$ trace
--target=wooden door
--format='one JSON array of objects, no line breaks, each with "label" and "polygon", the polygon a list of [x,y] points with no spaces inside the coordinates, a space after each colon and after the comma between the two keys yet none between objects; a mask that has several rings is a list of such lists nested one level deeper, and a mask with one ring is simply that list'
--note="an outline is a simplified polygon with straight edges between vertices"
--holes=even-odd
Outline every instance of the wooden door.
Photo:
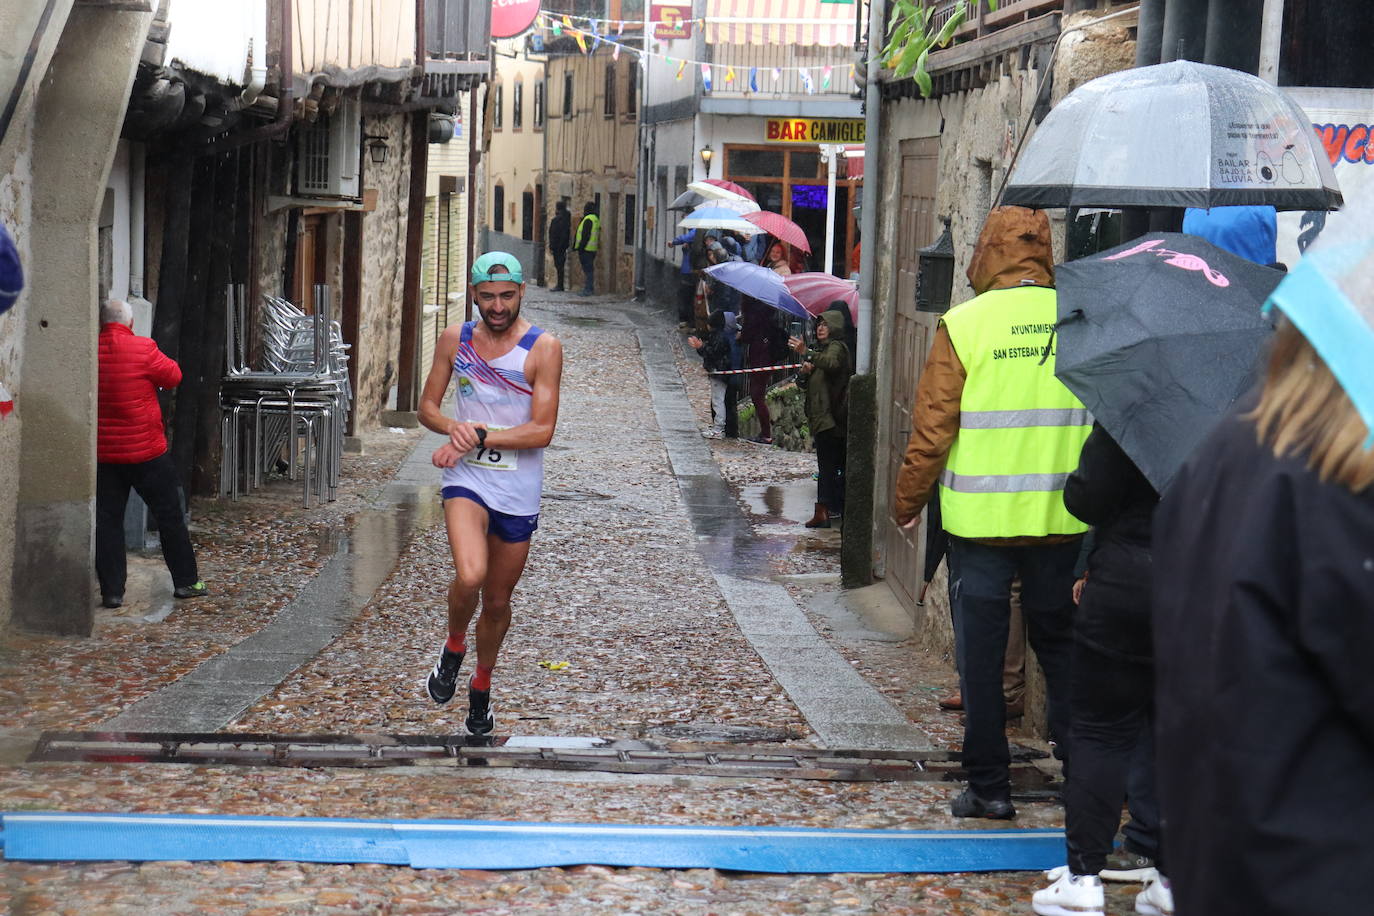
[{"label": "wooden door", "polygon": [[317,283],[327,282],[327,273],[325,264],[327,227],[324,215],[312,214],[301,216],[297,238],[294,275],[290,293],[291,301],[307,313],[314,313],[313,286]]},{"label": "wooden door", "polygon": [[[938,175],[939,138],[924,138],[901,142],[900,203],[896,243],[897,285],[891,341],[891,421],[883,451],[887,456],[888,493],[895,493],[895,483],[904,456],[911,428],[916,386],[923,367],[934,323],[930,317],[916,312],[915,299],[918,250],[934,241],[936,224],[935,203]],[[914,530],[903,530],[893,521],[890,502],[885,509],[885,551],[887,578],[894,592],[914,612],[923,577],[925,521]]]}]

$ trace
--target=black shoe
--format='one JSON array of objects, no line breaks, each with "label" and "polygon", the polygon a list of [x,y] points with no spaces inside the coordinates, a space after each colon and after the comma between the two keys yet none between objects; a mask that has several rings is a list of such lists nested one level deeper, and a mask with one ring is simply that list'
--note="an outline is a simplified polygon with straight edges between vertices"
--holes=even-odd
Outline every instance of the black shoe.
[{"label": "black shoe", "polygon": [[980,797],[969,787],[951,803],[951,815],[962,818],[971,817],[1006,820],[1013,819],[1017,813],[1009,800],[991,800]]},{"label": "black shoe", "polygon": [[490,734],[494,728],[494,718],[490,706],[490,690],[480,691],[469,686],[469,711],[465,721],[465,725],[469,733],[475,736],[482,736]]},{"label": "black shoe", "polygon": [[110,596],[102,596],[102,606],[106,608],[118,608],[122,606],[123,599],[123,595],[114,595]]},{"label": "black shoe", "polygon": [[442,649],[440,658],[428,676],[426,686],[431,699],[438,704],[445,704],[454,697],[459,671],[466,653],[450,651],[446,646]]},{"label": "black shoe", "polygon": [[174,597],[178,599],[185,599],[203,597],[208,594],[208,589],[203,581],[198,581],[192,585],[176,588],[173,593]]}]

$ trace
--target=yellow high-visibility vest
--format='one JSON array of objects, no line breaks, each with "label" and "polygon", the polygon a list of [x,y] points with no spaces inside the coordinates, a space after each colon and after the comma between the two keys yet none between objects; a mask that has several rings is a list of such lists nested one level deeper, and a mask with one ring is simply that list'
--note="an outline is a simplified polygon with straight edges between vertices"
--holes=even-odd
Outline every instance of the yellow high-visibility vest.
[{"label": "yellow high-visibility vest", "polygon": [[[599,241],[601,222],[597,214],[587,214],[581,220],[578,227],[575,243],[580,242],[585,238],[585,242],[580,249],[590,252],[596,252],[599,247]],[[584,227],[587,231],[584,237]]]},{"label": "yellow high-visibility vest", "polygon": [[1083,404],[1054,376],[1054,356],[1042,361],[1056,318],[1056,291],[1043,287],[1026,286],[988,292],[950,310],[943,320],[967,376],[960,403],[960,429],[940,479],[940,504],[943,527],[952,535],[971,539],[1080,534],[1088,529],[1063,506],[1063,491],[1068,475],[1077,468],[1082,447],[1093,421]]}]

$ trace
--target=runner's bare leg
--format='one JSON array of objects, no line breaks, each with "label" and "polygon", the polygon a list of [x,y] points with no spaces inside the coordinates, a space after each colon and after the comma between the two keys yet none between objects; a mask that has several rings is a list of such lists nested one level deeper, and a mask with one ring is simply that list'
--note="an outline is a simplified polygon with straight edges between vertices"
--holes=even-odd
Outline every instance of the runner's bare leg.
[{"label": "runner's bare leg", "polygon": [[482,590],[482,611],[478,621],[476,633],[477,663],[485,667],[495,667],[498,653],[511,623],[511,598],[515,587],[524,571],[531,542],[507,543],[490,534],[487,538],[488,565],[486,578]]},{"label": "runner's bare leg", "polygon": [[487,532],[488,518],[486,510],[472,500],[461,497],[454,497],[443,501],[447,532],[456,572],[448,591],[448,634],[454,637],[464,637],[478,606],[479,594],[488,574],[488,540]]}]

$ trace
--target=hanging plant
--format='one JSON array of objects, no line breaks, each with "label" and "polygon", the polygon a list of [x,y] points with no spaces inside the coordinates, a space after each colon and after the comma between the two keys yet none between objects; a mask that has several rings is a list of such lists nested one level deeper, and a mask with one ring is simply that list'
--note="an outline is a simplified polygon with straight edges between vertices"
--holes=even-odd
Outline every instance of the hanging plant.
[{"label": "hanging plant", "polygon": [[[954,4],[950,17],[936,30],[932,22],[937,4],[923,0],[895,0],[887,32],[888,42],[881,52],[881,58],[885,66],[893,70],[897,78],[913,78],[924,97],[930,97],[932,90],[932,80],[926,69],[927,60],[931,50],[948,45],[959,27],[968,19],[971,4],[977,0],[961,0]],[[988,0],[989,9],[997,9],[998,0]]]}]

